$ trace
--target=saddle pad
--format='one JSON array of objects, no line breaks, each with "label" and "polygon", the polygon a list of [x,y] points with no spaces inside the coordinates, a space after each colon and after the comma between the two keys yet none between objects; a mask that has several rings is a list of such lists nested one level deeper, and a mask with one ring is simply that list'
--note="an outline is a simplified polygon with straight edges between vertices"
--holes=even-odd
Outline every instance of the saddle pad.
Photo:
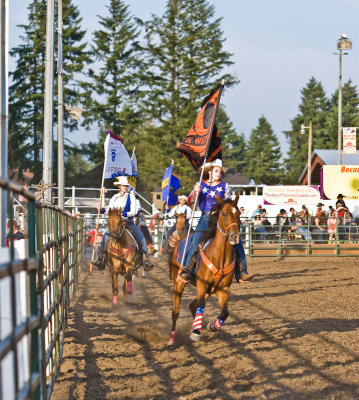
[{"label": "saddle pad", "polygon": [[[179,244],[177,249],[176,256],[176,260],[180,265],[182,260],[185,245],[186,239],[183,239]],[[200,265],[201,260],[201,256],[199,252],[198,253],[197,258],[196,267],[192,272],[192,277],[195,278],[197,272]],[[203,244],[203,249],[204,249],[212,242],[213,238],[212,238],[208,240]],[[189,238],[187,248],[188,249],[190,245],[193,236],[192,234]]]}]

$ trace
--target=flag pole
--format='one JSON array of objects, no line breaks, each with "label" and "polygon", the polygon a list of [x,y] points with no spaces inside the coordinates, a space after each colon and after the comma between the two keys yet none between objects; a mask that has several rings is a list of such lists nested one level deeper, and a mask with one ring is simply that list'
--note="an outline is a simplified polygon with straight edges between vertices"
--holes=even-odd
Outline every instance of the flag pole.
[{"label": "flag pole", "polygon": [[[105,172],[107,157],[107,147],[105,151],[104,164],[102,178],[100,194],[98,210],[97,216],[97,220],[95,230],[95,236],[92,254],[90,266],[90,273],[91,275],[93,269],[93,265],[92,263],[94,260],[94,258],[97,246],[97,239],[99,224],[99,220],[101,209],[103,199],[104,189],[104,180]],[[109,136],[109,133],[105,141],[105,143]]]},{"label": "flag pole", "polygon": [[[219,94],[218,99],[218,105],[216,108],[212,123],[211,131],[206,150],[206,152],[203,163],[200,178],[199,184],[200,186],[203,178],[203,177],[205,165],[207,161],[209,149],[213,132],[214,127],[214,123],[216,118],[217,113],[221,97],[222,89],[223,91],[225,81],[222,78],[222,87]],[[198,192],[195,197],[195,201],[191,218],[185,244],[180,266],[180,272],[183,268],[183,262],[186,254],[188,243],[189,238],[191,231],[195,212],[197,205],[199,194]]]},{"label": "flag pole", "polygon": [[[163,222],[163,226],[161,239],[160,250],[162,247],[163,241],[165,228],[165,224]],[[169,188],[168,195],[166,200],[165,211],[165,215],[166,213],[166,207],[168,207],[168,203],[170,190],[170,186]],[[172,158],[171,163],[172,166],[174,165],[174,161]],[[169,187],[171,182],[169,180]],[[172,168],[172,172],[173,172],[173,168]],[[172,173],[171,174],[172,176]]]}]

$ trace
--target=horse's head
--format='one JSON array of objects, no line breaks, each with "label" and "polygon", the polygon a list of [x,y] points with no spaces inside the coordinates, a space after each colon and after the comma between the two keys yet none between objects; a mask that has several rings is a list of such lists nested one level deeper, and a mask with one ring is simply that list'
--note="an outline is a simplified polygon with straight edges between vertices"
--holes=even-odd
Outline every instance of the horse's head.
[{"label": "horse's head", "polygon": [[119,209],[110,209],[109,212],[109,217],[108,221],[109,231],[112,235],[116,235],[121,229],[123,224],[122,214],[122,210],[121,208]]},{"label": "horse's head", "polygon": [[176,218],[176,229],[178,233],[180,236],[184,234],[185,233],[186,215],[185,213],[180,214],[176,213],[175,212]]},{"label": "horse's head", "polygon": [[219,227],[224,233],[230,244],[234,245],[239,243],[240,236],[239,225],[239,218],[240,212],[237,205],[239,196],[238,191],[234,200],[233,201],[229,199],[224,200],[216,195],[217,202],[219,203],[218,217],[218,221],[217,223]]}]

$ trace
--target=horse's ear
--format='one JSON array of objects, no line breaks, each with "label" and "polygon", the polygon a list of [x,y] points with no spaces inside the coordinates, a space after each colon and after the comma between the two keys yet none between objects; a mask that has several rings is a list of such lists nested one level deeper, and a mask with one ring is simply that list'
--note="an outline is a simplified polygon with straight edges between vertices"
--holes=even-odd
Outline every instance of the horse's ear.
[{"label": "horse's ear", "polygon": [[110,208],[108,211],[109,216],[111,216],[113,214],[113,210]]},{"label": "horse's ear", "polygon": [[216,194],[215,195],[216,199],[219,205],[220,204],[223,202],[223,199]]},{"label": "horse's ear", "polygon": [[237,206],[238,203],[239,197],[239,192],[236,192],[236,196],[235,197],[234,202]]},{"label": "horse's ear", "polygon": [[175,211],[175,216],[178,217],[180,215],[176,212]]},{"label": "horse's ear", "polygon": [[121,215],[122,215],[122,208],[119,208],[118,210],[118,214]]}]

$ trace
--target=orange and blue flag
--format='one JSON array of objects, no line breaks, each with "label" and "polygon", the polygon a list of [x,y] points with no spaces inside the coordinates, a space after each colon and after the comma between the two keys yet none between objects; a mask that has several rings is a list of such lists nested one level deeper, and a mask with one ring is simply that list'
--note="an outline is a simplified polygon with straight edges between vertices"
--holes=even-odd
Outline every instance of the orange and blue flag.
[{"label": "orange and blue flag", "polygon": [[173,174],[173,164],[171,164],[166,170],[163,177],[162,182],[162,201],[166,206],[174,205],[176,204],[178,200],[178,196],[176,192],[181,186],[181,181],[177,176]]},{"label": "orange and blue flag", "polygon": [[201,105],[201,109],[193,125],[184,140],[178,144],[176,148],[192,165],[196,171],[203,165],[205,158],[207,163],[217,159],[222,159],[222,148],[220,135],[215,123],[215,119],[220,100],[221,95],[224,85],[220,84],[206,96]]}]

